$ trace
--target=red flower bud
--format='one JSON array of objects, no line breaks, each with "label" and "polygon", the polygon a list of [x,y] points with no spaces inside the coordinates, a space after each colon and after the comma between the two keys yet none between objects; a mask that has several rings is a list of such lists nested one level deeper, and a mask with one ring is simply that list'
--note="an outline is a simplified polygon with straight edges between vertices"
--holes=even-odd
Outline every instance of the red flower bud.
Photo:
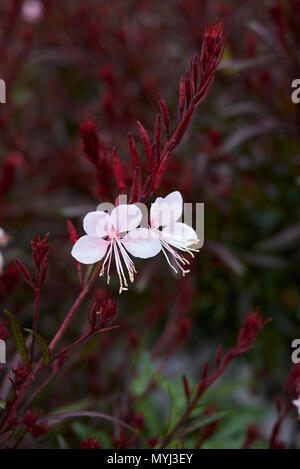
[{"label": "red flower bud", "polygon": [[87,437],[86,440],[82,440],[80,443],[80,449],[100,449],[101,447],[100,441],[90,437]]},{"label": "red flower bud", "polygon": [[38,423],[38,421],[41,417],[41,413],[34,414],[32,410],[30,408],[25,414],[23,422],[27,429],[35,439],[47,433],[48,431],[47,425],[45,422],[41,423]]},{"label": "red flower bud", "polygon": [[148,441],[147,441],[150,448],[152,448],[152,449],[158,445],[159,441],[160,440],[156,437],[151,437],[153,438],[148,439]]},{"label": "red flower bud", "polygon": [[96,131],[96,125],[93,121],[88,121],[83,123],[80,127],[80,135],[82,139],[83,145],[83,150],[85,155],[93,164],[97,165],[99,158],[99,140]]},{"label": "red flower bud", "polygon": [[238,338],[237,347],[237,353],[243,353],[253,346],[255,340],[257,336],[262,330],[264,327],[271,319],[269,318],[265,320],[262,317],[258,312],[253,312],[247,316],[243,324]]},{"label": "red flower bud", "polygon": [[49,233],[48,232],[43,240],[40,236],[35,241],[35,239],[31,241],[33,259],[36,267],[37,275],[37,284],[43,284],[47,271],[48,267],[48,263],[47,261],[50,250],[50,245],[48,242]]},{"label": "red flower bud", "polygon": [[188,400],[190,398],[190,394],[189,383],[187,378],[186,375],[182,375],[182,378],[184,389],[185,394]]}]

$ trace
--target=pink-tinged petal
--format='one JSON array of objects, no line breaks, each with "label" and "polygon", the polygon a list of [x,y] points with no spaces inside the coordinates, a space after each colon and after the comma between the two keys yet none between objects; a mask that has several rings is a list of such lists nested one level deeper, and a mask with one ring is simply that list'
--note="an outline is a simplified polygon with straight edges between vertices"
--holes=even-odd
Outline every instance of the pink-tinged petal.
[{"label": "pink-tinged petal", "polygon": [[123,244],[128,252],[135,257],[143,258],[144,259],[156,256],[160,252],[161,248],[161,243],[158,235],[151,230],[144,228],[138,228],[125,235],[125,237],[121,239],[122,244]]},{"label": "pink-tinged petal", "polygon": [[128,205],[122,204],[112,210],[111,215],[111,221],[113,226],[118,233],[134,230],[140,223],[142,219],[142,213],[138,206],[132,204]]},{"label": "pink-tinged petal", "polygon": [[111,226],[110,217],[108,213],[101,211],[95,211],[89,213],[84,217],[83,224],[84,229],[88,236],[93,237],[103,237],[107,235],[110,230]]},{"label": "pink-tinged petal", "polygon": [[186,224],[182,223],[176,223],[164,228],[162,231],[162,235],[165,240],[170,244],[174,246],[185,248],[197,243],[197,238],[198,240],[197,233],[191,227]]},{"label": "pink-tinged petal", "polygon": [[101,238],[106,236],[110,234],[112,226],[111,219],[109,214],[105,212],[99,212],[103,214],[102,215],[97,224],[96,228],[96,232],[97,236]]},{"label": "pink-tinged petal", "polygon": [[99,238],[94,238],[86,235],[82,237],[75,243],[71,252],[72,256],[79,262],[83,264],[93,264],[97,262],[103,258],[106,252],[109,245],[109,242]]},{"label": "pink-tinged petal", "polygon": [[150,213],[150,223],[152,228],[157,228],[162,225],[160,225],[160,207],[162,203],[164,200],[164,198],[160,197],[159,196],[151,206]]},{"label": "pink-tinged petal", "polygon": [[150,218],[151,226],[155,228],[162,226],[166,226],[170,225],[174,223],[181,217],[183,208],[183,200],[181,195],[179,191],[174,191],[164,198],[157,198],[151,208],[150,214]]}]

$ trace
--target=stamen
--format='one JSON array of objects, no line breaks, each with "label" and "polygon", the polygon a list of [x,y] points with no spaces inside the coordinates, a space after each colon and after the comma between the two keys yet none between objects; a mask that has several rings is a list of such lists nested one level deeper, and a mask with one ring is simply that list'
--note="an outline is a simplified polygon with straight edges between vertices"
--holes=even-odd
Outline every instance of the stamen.
[{"label": "stamen", "polygon": [[[185,269],[179,264],[185,265],[189,265],[189,261],[184,257],[182,256],[171,247],[166,240],[161,237],[160,236],[160,240],[162,245],[162,249],[165,256],[169,264],[173,270],[177,273],[177,271],[173,265],[171,264],[169,259],[165,251],[166,250],[171,253],[173,257],[176,264],[179,268],[181,270],[182,276],[184,276],[191,271]],[[189,252],[188,249],[185,249],[180,246],[178,246],[178,250]]]},{"label": "stamen", "polygon": [[135,267],[133,262],[129,255],[127,253],[121,241],[117,239],[117,243],[123,258],[123,260],[125,264],[128,271],[129,277],[131,282],[134,282],[134,273],[136,273]]},{"label": "stamen", "polygon": [[125,248],[122,244],[122,240],[120,238],[118,233],[112,232],[109,237],[109,246],[106,252],[99,276],[103,276],[106,269],[107,279],[107,285],[110,281],[110,270],[113,253],[114,257],[120,285],[119,293],[122,293],[122,291],[128,290],[128,285],[126,276],[124,272],[123,261],[127,270],[129,278],[131,282],[134,282],[134,274],[137,273],[135,267],[134,263],[128,254]]},{"label": "stamen", "polygon": [[167,261],[169,265],[175,272],[177,275],[178,271],[175,268],[171,263],[166,253],[163,244],[162,246],[162,251],[165,256]]},{"label": "stamen", "polygon": [[[121,261],[119,254],[118,249],[116,242],[114,242],[114,249],[115,259],[117,270],[119,276],[120,284],[120,290],[121,292],[124,290],[123,283],[124,282],[126,288],[128,286],[127,283],[126,277],[125,277]],[[122,280],[123,277],[123,282]]]},{"label": "stamen", "polygon": [[109,261],[107,271],[107,284],[109,284],[110,280],[110,275],[109,275],[111,263],[112,253],[112,242],[111,242],[104,260],[102,266],[99,276],[103,276],[105,271],[105,266],[108,259],[109,259]]}]

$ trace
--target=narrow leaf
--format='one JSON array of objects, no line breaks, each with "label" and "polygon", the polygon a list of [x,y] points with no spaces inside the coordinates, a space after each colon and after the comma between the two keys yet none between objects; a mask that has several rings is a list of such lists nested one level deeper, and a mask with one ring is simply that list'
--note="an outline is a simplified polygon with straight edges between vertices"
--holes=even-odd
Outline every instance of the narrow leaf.
[{"label": "narrow leaf", "polygon": [[154,132],[154,142],[156,146],[158,152],[160,151],[161,139],[162,126],[161,121],[161,115],[158,113],[156,117],[155,127]]},{"label": "narrow leaf", "polygon": [[5,308],[4,312],[9,322],[12,333],[15,338],[17,346],[17,348],[21,356],[23,362],[26,367],[30,366],[29,365],[28,353],[26,347],[24,337],[21,329],[14,315],[11,313],[6,309]]},{"label": "narrow leaf", "polygon": [[170,122],[168,109],[162,94],[160,92],[158,98],[158,99],[161,112],[163,116],[166,130],[167,137],[168,141],[170,137]]},{"label": "narrow leaf", "polygon": [[114,170],[117,184],[119,189],[120,193],[123,194],[125,193],[125,186],[121,164],[118,153],[115,147],[114,146],[112,153]]}]

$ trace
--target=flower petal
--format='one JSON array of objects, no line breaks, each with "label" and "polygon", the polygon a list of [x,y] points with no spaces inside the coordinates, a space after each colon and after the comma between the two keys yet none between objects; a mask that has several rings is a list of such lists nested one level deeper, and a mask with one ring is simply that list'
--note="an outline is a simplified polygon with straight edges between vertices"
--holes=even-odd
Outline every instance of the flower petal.
[{"label": "flower petal", "polygon": [[182,214],[183,206],[183,200],[181,195],[179,191],[174,191],[168,195],[164,198],[158,197],[154,203],[151,207],[150,216],[151,226],[155,228],[161,226],[166,226],[175,223],[179,219]]},{"label": "flower petal", "polygon": [[182,223],[175,223],[171,225],[166,227],[162,231],[162,235],[165,240],[170,244],[176,247],[181,247],[185,248],[197,243],[198,238],[196,232],[189,225]]},{"label": "flower petal", "polygon": [[111,215],[111,221],[113,226],[118,233],[121,233],[126,231],[130,231],[136,228],[140,224],[142,217],[142,213],[138,206],[131,204],[129,205],[125,204],[121,204],[112,210]]},{"label": "flower petal", "polygon": [[151,230],[144,228],[138,228],[125,235],[125,237],[121,239],[122,244],[123,244],[128,252],[134,256],[145,259],[156,256],[160,252],[161,248],[161,243],[158,235]]},{"label": "flower petal", "polygon": [[96,238],[97,237],[103,237],[107,235],[111,227],[110,216],[108,213],[101,211],[95,211],[89,213],[84,217],[83,224],[84,229],[88,236]]},{"label": "flower petal", "polygon": [[72,256],[79,262],[83,264],[93,264],[97,262],[104,257],[105,253],[106,253],[109,242],[99,238],[94,238],[86,235],[82,237],[75,243],[71,252]]}]

